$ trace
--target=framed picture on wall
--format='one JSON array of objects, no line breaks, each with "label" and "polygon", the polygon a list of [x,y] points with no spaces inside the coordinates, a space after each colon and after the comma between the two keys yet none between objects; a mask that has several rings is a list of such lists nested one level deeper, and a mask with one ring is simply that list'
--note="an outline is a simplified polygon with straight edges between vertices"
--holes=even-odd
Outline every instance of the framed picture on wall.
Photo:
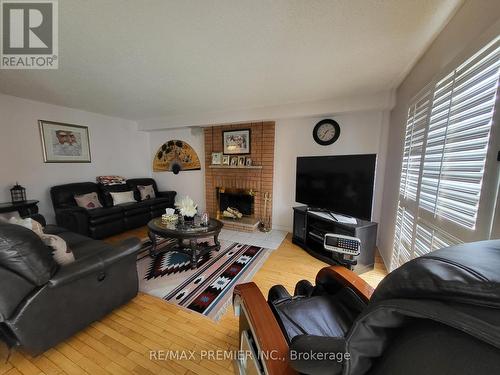
[{"label": "framed picture on wall", "polygon": [[250,148],[251,138],[251,133],[250,129],[244,129],[240,130],[228,131],[223,131],[223,153],[226,154],[233,155],[250,154],[251,150]]},{"label": "framed picture on wall", "polygon": [[213,152],[212,155],[212,165],[221,165],[222,159],[222,153],[218,152]]},{"label": "framed picture on wall", "polygon": [[88,127],[85,126],[41,120],[38,120],[42,145],[43,157],[45,163],[90,163],[91,159],[89,133]]}]

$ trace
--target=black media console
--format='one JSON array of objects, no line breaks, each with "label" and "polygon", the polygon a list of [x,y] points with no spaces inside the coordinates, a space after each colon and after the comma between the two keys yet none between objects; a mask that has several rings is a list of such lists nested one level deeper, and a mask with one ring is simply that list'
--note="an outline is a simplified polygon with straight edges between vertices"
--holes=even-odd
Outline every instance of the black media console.
[{"label": "black media console", "polygon": [[293,237],[292,241],[313,256],[321,260],[330,264],[339,264],[337,255],[325,250],[323,246],[323,236],[327,233],[333,233],[356,237],[361,240],[361,252],[357,259],[357,264],[354,268],[354,272],[359,274],[373,269],[374,265],[377,231],[378,223],[357,219],[357,224],[344,223],[320,216],[311,211],[305,206],[299,207],[294,207]]}]

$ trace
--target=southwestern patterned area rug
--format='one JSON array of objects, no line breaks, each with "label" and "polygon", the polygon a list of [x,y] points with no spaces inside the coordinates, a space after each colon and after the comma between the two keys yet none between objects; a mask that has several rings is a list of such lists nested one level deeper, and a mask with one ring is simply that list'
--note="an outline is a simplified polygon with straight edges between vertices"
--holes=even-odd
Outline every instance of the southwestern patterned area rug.
[{"label": "southwestern patterned area rug", "polygon": [[[198,269],[191,269],[189,257],[182,253],[169,251],[158,255],[154,260],[147,254],[151,245],[149,241],[144,242],[137,263],[139,278],[139,289],[143,292],[163,299],[167,301],[202,314],[212,319],[217,320],[222,316],[230,305],[232,300],[232,292],[235,285],[249,281],[262,265],[272,251],[268,249],[234,242],[221,240],[221,250],[209,252],[198,260]],[[169,245],[169,240],[162,240],[158,247],[164,247]],[[213,242],[213,238],[199,240],[204,241]]]}]

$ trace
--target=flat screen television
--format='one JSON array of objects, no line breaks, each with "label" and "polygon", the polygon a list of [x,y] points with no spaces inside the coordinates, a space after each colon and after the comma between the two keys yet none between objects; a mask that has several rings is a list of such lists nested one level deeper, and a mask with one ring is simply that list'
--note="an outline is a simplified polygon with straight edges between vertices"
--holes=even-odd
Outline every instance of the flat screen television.
[{"label": "flat screen television", "polygon": [[333,212],[371,221],[376,159],[376,154],[323,156],[315,157],[298,157],[296,172],[296,202],[307,205],[312,208],[325,209]]}]

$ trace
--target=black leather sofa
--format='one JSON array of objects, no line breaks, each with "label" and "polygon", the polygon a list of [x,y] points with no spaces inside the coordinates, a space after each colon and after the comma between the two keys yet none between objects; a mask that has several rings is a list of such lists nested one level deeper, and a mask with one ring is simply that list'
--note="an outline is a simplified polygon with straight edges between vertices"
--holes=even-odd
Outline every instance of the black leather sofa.
[{"label": "black leather sofa", "polygon": [[128,238],[116,247],[55,226],[48,226],[44,233],[55,234],[63,238],[73,252],[76,260],[72,263],[65,266],[58,266],[52,258],[51,251],[34,232],[19,225],[0,223],[0,338],[10,346],[22,347],[25,351],[33,355],[39,354],[74,334],[136,296],[138,289],[138,279],[136,267],[137,252],[140,247],[140,239]]},{"label": "black leather sofa", "polygon": [[274,358],[262,360],[268,375],[312,374],[373,375],[397,374],[412,375],[443,375],[500,374],[500,239],[459,245],[439,250],[408,262],[385,277],[375,290],[353,272],[338,266],[324,268],[317,274],[315,285],[305,280],[298,282],[292,297],[281,284],[270,288],[267,303],[256,285],[251,283],[237,285],[235,289],[235,307],[246,314],[240,316],[240,330],[253,329],[255,341],[262,351],[274,350]]},{"label": "black leather sofa", "polygon": [[[105,186],[100,184],[90,182],[74,183],[55,186],[51,188],[50,192],[57,224],[74,232],[97,239],[103,238],[144,225],[151,219],[162,215],[167,207],[173,208],[176,195],[175,191],[159,192],[155,180],[150,178],[128,179],[125,184]],[[92,192],[96,192],[103,207],[89,210],[77,206],[74,196]],[[110,192],[120,192],[134,190],[134,196],[137,202],[121,204],[114,207]],[[153,185],[156,197],[145,201],[140,201],[140,194],[137,188],[138,185]]]}]

